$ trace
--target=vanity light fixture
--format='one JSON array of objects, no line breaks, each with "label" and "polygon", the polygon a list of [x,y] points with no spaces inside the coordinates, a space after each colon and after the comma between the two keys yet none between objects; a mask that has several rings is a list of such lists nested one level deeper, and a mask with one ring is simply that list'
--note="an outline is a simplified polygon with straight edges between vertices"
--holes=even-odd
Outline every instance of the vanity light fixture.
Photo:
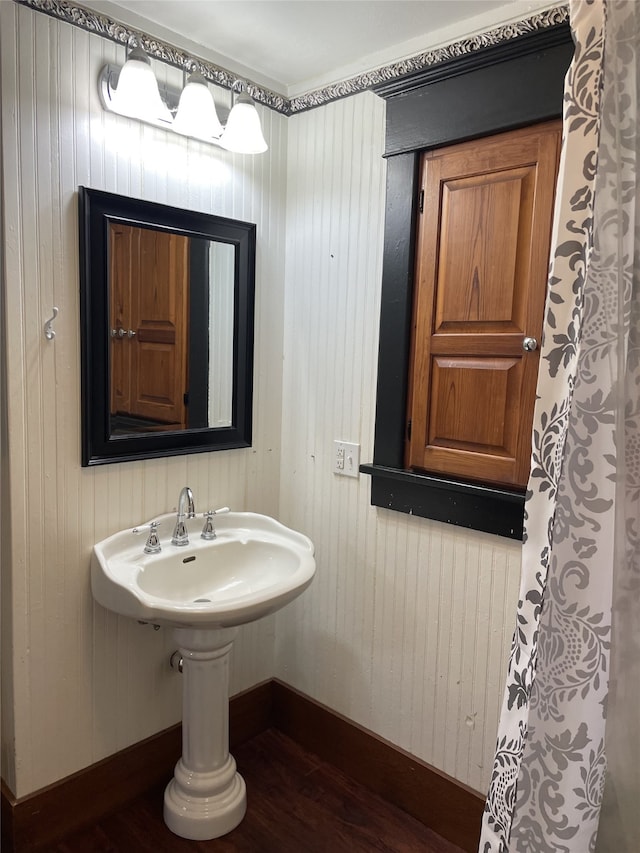
[{"label": "vanity light fixture", "polygon": [[195,137],[206,141],[212,137],[219,138],[223,130],[217,114],[214,100],[210,89],[201,73],[196,69],[191,74],[180,96],[178,107],[172,126],[173,130],[183,135]]},{"label": "vanity light fixture", "polygon": [[128,56],[118,76],[118,86],[112,93],[112,104],[114,111],[126,116],[147,120],[152,120],[156,119],[170,122],[172,118],[170,111],[161,99],[156,78],[151,67],[149,58],[141,46],[134,46]]},{"label": "vanity light fixture", "polygon": [[263,135],[259,117],[253,100],[243,88],[235,98],[223,135],[220,139],[220,145],[230,151],[246,154],[252,154],[263,153],[268,147]]},{"label": "vanity light fixture", "polygon": [[202,73],[194,60],[190,75],[182,91],[158,82],[152,70],[149,58],[139,43],[130,52],[123,67],[107,64],[101,71],[97,84],[103,109],[221,147],[233,153],[252,154],[263,153],[268,147],[262,132],[259,116],[252,98],[247,94],[245,84],[239,81],[234,88],[238,91],[225,128],[219,121],[212,93]]}]

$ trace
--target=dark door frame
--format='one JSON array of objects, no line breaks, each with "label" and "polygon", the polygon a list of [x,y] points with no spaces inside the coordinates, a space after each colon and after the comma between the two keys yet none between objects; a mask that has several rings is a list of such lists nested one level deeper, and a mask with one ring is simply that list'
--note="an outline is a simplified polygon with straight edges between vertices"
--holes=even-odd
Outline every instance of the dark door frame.
[{"label": "dark door frame", "polygon": [[419,164],[421,151],[561,117],[565,75],[574,51],[569,24],[564,23],[437,65],[404,79],[373,88],[387,103],[386,122],[387,194],[383,261],[374,456],[373,463],[361,465],[360,471],[371,475],[371,505],[382,507],[521,540],[523,533],[524,496],[523,492],[465,483],[455,479],[405,471],[403,459],[406,430],[407,384],[412,314],[416,212],[419,201]]}]

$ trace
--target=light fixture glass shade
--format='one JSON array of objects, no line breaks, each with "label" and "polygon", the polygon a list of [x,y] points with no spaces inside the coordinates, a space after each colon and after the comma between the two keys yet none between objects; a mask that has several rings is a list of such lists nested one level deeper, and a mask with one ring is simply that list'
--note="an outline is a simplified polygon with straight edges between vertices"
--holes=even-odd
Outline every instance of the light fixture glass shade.
[{"label": "light fixture glass shade", "polygon": [[170,112],[160,97],[157,81],[151,67],[149,58],[141,47],[137,46],[131,51],[127,60],[119,73],[118,84],[112,95],[112,103],[114,110],[121,114],[139,119],[162,119],[170,122],[172,117]]},{"label": "light fixture glass shade", "polygon": [[208,87],[204,78],[199,72],[194,72],[190,76],[186,85],[181,94],[176,115],[172,127],[177,133],[207,140],[222,135],[222,126],[218,118],[212,93]]},{"label": "light fixture glass shade", "polygon": [[242,92],[238,97],[229,115],[225,129],[219,141],[221,146],[232,152],[246,154],[255,154],[265,152],[268,148],[262,132],[259,116],[252,99]]}]

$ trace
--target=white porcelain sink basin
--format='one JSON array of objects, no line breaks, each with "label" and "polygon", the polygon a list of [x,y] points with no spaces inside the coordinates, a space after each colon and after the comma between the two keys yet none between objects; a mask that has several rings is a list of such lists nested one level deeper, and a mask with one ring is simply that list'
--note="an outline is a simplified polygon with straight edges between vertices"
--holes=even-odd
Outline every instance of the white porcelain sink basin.
[{"label": "white porcelain sink basin", "polygon": [[202,518],[188,519],[189,545],[178,547],[170,543],[176,513],[157,516],[162,551],[157,554],[144,554],[145,534],[135,536],[131,529],[119,532],[96,544],[92,552],[91,575],[93,597],[103,606],[122,615],[160,625],[188,628],[209,628],[234,627],[260,618],[280,608],[298,596],[310,583],[315,572],[314,547],[307,537],[286,527],[268,516],[251,513],[231,512],[215,517],[216,539],[209,542],[201,538]]}]

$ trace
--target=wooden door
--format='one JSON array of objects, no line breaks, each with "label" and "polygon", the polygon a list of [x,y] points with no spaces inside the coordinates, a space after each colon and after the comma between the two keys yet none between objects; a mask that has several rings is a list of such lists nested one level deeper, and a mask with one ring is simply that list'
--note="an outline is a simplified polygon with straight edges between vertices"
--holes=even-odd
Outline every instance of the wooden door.
[{"label": "wooden door", "polygon": [[187,427],[188,353],[189,241],[187,237],[166,232],[112,223],[110,236],[111,360],[111,413],[145,421],[145,428],[182,429]]},{"label": "wooden door", "polygon": [[188,343],[187,337],[188,297],[188,237],[146,229],[139,229],[139,266],[132,283],[131,316],[136,343],[132,350],[131,377],[131,412],[136,416],[160,422],[174,429],[186,428],[186,395],[188,387],[187,365]]},{"label": "wooden door", "polygon": [[423,210],[418,227],[415,301],[409,412],[411,426],[407,449],[407,467],[481,482],[526,487],[530,465],[531,429],[540,350],[529,352],[522,348],[526,337],[541,341],[556,176],[561,134],[559,120],[425,153],[422,165]]}]

